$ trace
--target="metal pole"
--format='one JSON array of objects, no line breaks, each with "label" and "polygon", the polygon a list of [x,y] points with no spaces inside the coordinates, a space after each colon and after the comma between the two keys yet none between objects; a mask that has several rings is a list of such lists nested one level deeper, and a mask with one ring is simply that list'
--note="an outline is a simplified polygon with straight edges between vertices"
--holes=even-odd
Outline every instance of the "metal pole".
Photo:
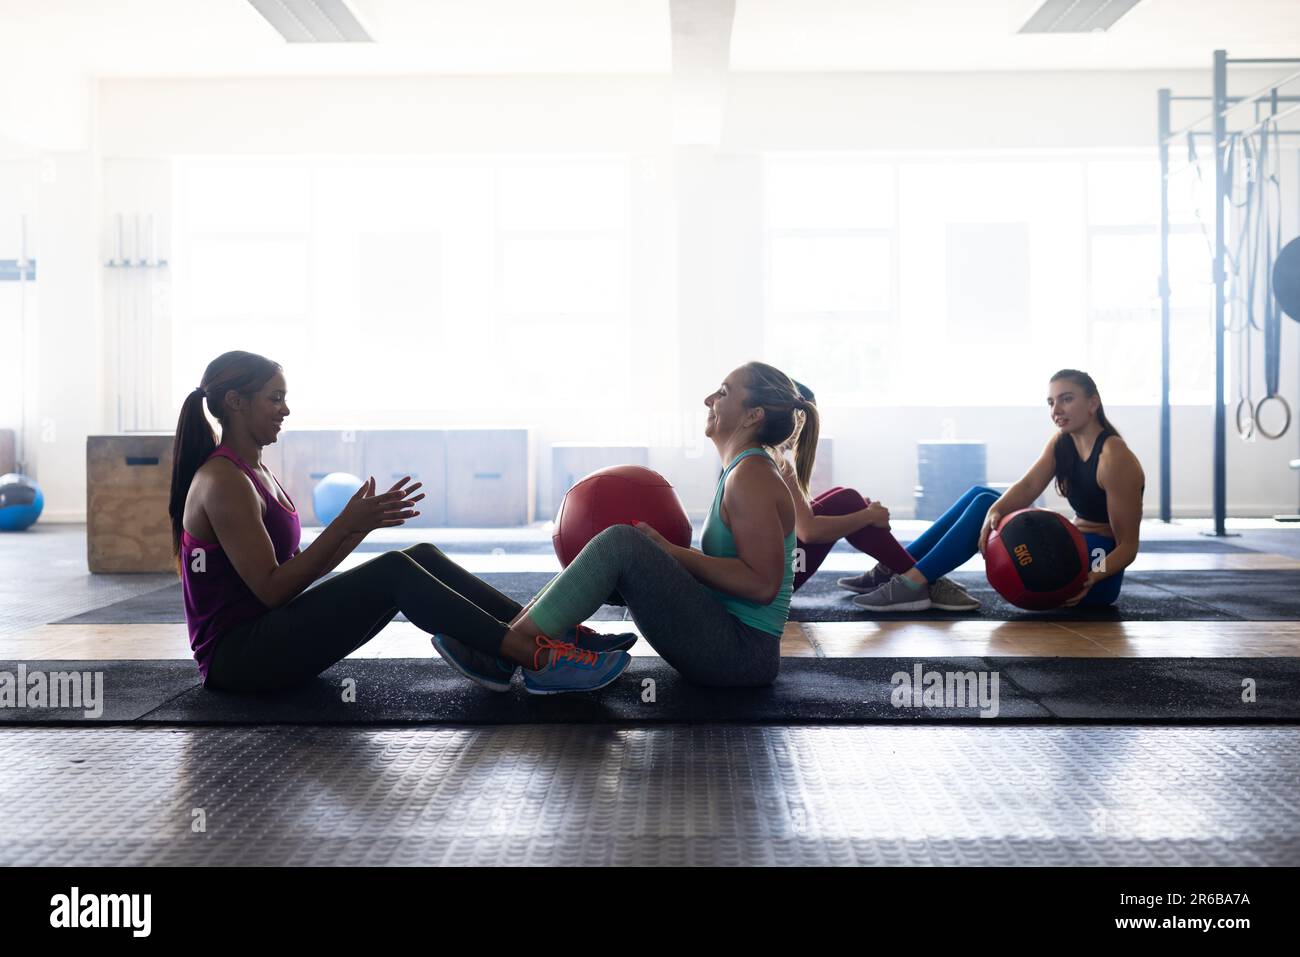
[{"label": "metal pole", "polygon": [[1225,164],[1225,145],[1227,81],[1227,59],[1225,50],[1215,50],[1213,57],[1215,172],[1215,252],[1213,269],[1215,290],[1215,369],[1213,495],[1214,535],[1219,538],[1226,534],[1226,414],[1224,397],[1225,385],[1225,342],[1224,329],[1226,308],[1224,263],[1225,259],[1225,210],[1228,188]]},{"label": "metal pole", "polygon": [[1160,520],[1167,523],[1171,522],[1171,419],[1170,396],[1170,295],[1168,247],[1169,231],[1168,173],[1169,161],[1168,137],[1170,121],[1170,89],[1160,89],[1158,93],[1158,114],[1160,175],[1160,272],[1159,291],[1161,302],[1161,395],[1160,430]]},{"label": "metal pole", "polygon": [[18,267],[19,283],[19,306],[18,310],[19,328],[20,412],[17,435],[15,468],[18,474],[30,476],[27,460],[27,443],[28,423],[27,419],[28,397],[28,371],[29,361],[27,353],[28,331],[26,308],[26,281],[28,266],[27,246],[28,226],[27,214],[23,212],[20,216],[20,241]]},{"label": "metal pole", "polygon": [[1279,80],[1272,82],[1244,97],[1229,99],[1226,92],[1226,59],[1219,56],[1222,51],[1215,51],[1215,64],[1216,74],[1222,60],[1225,78],[1225,88],[1221,92],[1216,88],[1214,99],[1214,108],[1212,113],[1182,128],[1171,135],[1180,137],[1200,126],[1208,120],[1214,119],[1216,130],[1221,120],[1247,103],[1263,98],[1272,91],[1300,78],[1300,69]]},{"label": "metal pole", "polygon": [[[1171,96],[1171,102],[1211,102],[1212,96],[1189,96]],[[1231,96],[1227,98],[1229,103],[1236,103],[1244,101],[1249,97],[1239,96]],[[1292,102],[1300,100],[1300,97],[1292,96],[1280,97],[1280,102]],[[1257,98],[1262,101],[1270,98],[1261,96]]]},{"label": "metal pole", "polygon": [[1252,126],[1238,132],[1238,135],[1246,136],[1255,133],[1264,126],[1296,112],[1300,112],[1300,103],[1285,110],[1280,112],[1276,112],[1276,103],[1272,102],[1274,113],[1266,118],[1258,121]]}]

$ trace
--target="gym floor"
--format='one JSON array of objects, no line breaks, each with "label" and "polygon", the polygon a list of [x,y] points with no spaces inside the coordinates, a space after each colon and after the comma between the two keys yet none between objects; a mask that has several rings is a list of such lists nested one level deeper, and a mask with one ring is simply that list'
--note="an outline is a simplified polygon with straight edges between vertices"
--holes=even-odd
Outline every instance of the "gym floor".
[{"label": "gym floor", "polygon": [[[928,864],[1239,865],[1300,863],[1300,728],[1288,726],[709,726],[642,727],[542,724],[487,727],[21,727],[0,725],[0,864]],[[781,646],[786,656],[1300,657],[1300,621],[1042,622],[979,620],[790,623]],[[77,625],[52,622],[172,583],[168,575],[93,576],[86,573],[84,526],[38,525],[25,534],[0,536],[0,661],[189,658],[184,624]],[[1143,538],[1190,543],[1139,556],[1137,569],[1300,569],[1300,528],[1244,519],[1231,523],[1239,553],[1195,551],[1205,523],[1143,524]],[[548,532],[540,526],[515,532],[430,529],[429,537],[472,570],[551,571],[554,558],[535,548],[495,555],[475,548],[476,541],[544,542]],[[396,621],[357,656],[411,658],[432,656],[426,635]],[[835,552],[827,565],[850,572],[865,568],[860,556]],[[896,522],[903,540],[924,525]],[[628,630],[623,622],[595,621],[601,630]]]}]

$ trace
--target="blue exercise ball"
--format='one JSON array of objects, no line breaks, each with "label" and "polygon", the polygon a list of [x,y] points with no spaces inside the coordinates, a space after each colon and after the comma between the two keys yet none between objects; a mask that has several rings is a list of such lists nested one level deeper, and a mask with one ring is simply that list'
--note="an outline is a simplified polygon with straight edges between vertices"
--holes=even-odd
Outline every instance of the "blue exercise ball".
[{"label": "blue exercise ball", "polygon": [[43,494],[35,482],[26,476],[16,473],[10,473],[0,476],[0,531],[18,531],[26,529],[36,522],[43,510],[44,500]]},{"label": "blue exercise ball", "polygon": [[316,516],[321,525],[328,525],[341,513],[347,503],[362,485],[362,479],[348,473],[334,472],[326,475],[313,489],[313,505]]}]

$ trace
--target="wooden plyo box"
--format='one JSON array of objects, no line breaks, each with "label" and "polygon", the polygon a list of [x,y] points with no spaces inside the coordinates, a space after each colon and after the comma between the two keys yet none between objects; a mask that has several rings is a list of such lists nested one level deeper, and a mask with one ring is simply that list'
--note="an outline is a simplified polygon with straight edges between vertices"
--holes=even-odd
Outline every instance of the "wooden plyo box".
[{"label": "wooden plyo box", "polygon": [[167,572],[175,570],[168,505],[172,468],[172,433],[135,433],[87,437],[87,531],[89,571],[95,573]]},{"label": "wooden plyo box", "polygon": [[15,432],[11,429],[0,429],[0,475],[14,472],[17,468],[15,451],[16,447]]}]

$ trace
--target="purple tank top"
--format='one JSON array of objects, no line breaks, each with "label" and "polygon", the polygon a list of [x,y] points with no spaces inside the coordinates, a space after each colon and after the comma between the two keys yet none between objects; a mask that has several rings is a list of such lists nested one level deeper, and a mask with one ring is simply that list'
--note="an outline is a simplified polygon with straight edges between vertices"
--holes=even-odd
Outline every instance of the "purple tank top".
[{"label": "purple tank top", "polygon": [[[226,631],[259,617],[269,610],[244,582],[218,543],[199,541],[182,528],[181,570],[185,609],[191,648],[201,674],[206,682],[209,666],[218,641]],[[277,562],[282,564],[298,553],[301,533],[300,519],[295,507],[287,510],[257,476],[234,452],[223,446],[218,446],[209,457],[223,457],[237,464],[249,477],[265,503],[264,525],[273,545]]]}]

